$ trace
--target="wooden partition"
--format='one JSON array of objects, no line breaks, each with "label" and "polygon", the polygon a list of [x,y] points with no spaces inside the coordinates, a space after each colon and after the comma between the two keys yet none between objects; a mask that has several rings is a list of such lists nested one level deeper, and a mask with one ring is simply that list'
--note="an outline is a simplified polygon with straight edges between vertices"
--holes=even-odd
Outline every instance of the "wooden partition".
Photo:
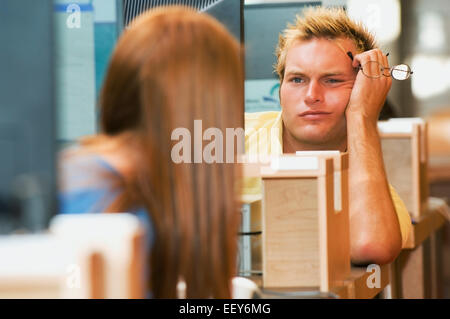
[{"label": "wooden partition", "polygon": [[448,213],[448,207],[444,200],[436,198],[429,198],[427,211],[418,222],[414,223],[412,232],[407,243],[407,248],[402,251],[394,263],[395,267],[393,270],[396,274],[397,280],[396,290],[391,291],[394,297],[401,298],[442,298],[442,288],[441,257],[442,253],[441,246],[440,230],[444,224]]},{"label": "wooden partition", "polygon": [[36,298],[40,299],[77,298],[103,298],[104,292],[102,281],[104,274],[104,266],[102,256],[97,252],[90,250],[85,250],[77,252],[71,248],[70,243],[50,234],[35,234],[31,235],[12,235],[0,237],[0,253],[2,260],[0,264],[0,299],[27,299]]},{"label": "wooden partition", "polygon": [[388,179],[397,191],[404,202],[411,216],[413,222],[412,229],[405,247],[390,269],[391,283],[387,294],[393,298],[430,298],[439,296],[440,284],[440,243],[438,233],[443,224],[445,219],[442,212],[447,209],[445,202],[439,199],[429,197],[429,183],[427,174],[428,168],[427,123],[419,118],[400,118],[387,121],[380,121],[378,125],[383,151],[384,162]]},{"label": "wooden partition", "polygon": [[419,118],[398,118],[385,121],[378,121],[378,127],[382,148],[385,168],[388,180],[398,193],[404,202],[413,219],[419,219],[422,214],[426,212],[426,208],[429,191],[427,172],[428,153],[427,148],[427,125],[425,121]]},{"label": "wooden partition", "polygon": [[94,277],[93,279],[101,282],[98,291],[102,291],[102,298],[145,298],[148,288],[145,274],[147,247],[145,232],[138,218],[131,214],[121,213],[119,214],[92,214],[58,215],[53,219],[50,228],[50,233],[67,243],[67,247],[79,254],[84,254],[84,251],[90,251],[100,254],[103,265],[103,277],[99,279]]},{"label": "wooden partition", "polygon": [[314,287],[326,292],[342,285],[350,273],[348,210],[348,155],[335,152],[307,152],[297,155],[286,155],[272,159],[271,165],[261,165],[258,172],[247,167],[246,173],[257,174],[262,178],[263,189],[261,206],[262,212],[262,286],[266,288],[286,288],[290,287],[303,288]]},{"label": "wooden partition", "polygon": [[52,221],[49,231],[45,234],[0,236],[0,298],[68,298],[73,299],[84,298],[143,298],[146,294],[145,258],[147,253],[144,233],[136,216],[128,214],[79,214],[77,215],[58,215]]}]

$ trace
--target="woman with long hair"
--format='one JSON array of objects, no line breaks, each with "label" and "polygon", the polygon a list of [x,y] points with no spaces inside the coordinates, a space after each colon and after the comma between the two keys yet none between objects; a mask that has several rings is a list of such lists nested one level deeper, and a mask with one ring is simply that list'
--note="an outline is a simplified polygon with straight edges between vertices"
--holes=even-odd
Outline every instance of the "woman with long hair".
[{"label": "woman with long hair", "polygon": [[[237,237],[239,222],[237,179],[239,172],[232,163],[181,162],[172,158],[172,148],[179,142],[173,139],[172,132],[178,128],[185,128],[194,136],[194,120],[201,120],[202,128],[216,128],[225,133],[227,128],[242,127],[243,105],[243,74],[240,45],[221,24],[211,17],[185,7],[166,7],[147,11],[135,20],[119,39],[111,59],[100,98],[100,112],[101,132],[93,136],[82,138],[77,144],[62,153],[60,164],[61,213],[131,212],[137,214],[146,223],[149,234],[149,288],[154,298],[177,298],[177,283],[185,281],[187,298],[231,298],[231,280],[236,271]],[[187,152],[194,155],[194,140]]]}]

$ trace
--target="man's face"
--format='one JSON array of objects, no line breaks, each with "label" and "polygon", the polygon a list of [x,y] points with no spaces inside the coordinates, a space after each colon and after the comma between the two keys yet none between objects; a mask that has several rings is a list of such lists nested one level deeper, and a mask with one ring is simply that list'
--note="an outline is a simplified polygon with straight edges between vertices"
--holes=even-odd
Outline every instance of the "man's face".
[{"label": "man's face", "polygon": [[280,88],[280,98],[282,109],[282,117],[285,129],[289,135],[300,143],[327,146],[337,145],[346,139],[346,128],[345,111],[352,90],[356,75],[355,71],[351,65],[351,60],[345,52],[350,51],[355,55],[356,49],[354,43],[348,39],[329,40],[325,39],[314,39],[294,43],[287,53],[284,78]]}]

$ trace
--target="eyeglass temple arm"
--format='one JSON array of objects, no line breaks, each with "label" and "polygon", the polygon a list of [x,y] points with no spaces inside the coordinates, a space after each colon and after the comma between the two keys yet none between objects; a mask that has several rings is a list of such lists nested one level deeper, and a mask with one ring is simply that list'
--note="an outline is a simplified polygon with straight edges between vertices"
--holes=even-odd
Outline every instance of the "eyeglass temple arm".
[{"label": "eyeglass temple arm", "polygon": [[353,54],[349,51],[348,50],[347,54],[352,61],[354,60]]},{"label": "eyeglass temple arm", "polygon": [[[349,51],[348,50],[347,54],[351,60],[352,62],[354,59],[353,54]],[[362,70],[362,66],[360,65],[359,65],[355,68]]]},{"label": "eyeglass temple arm", "polygon": [[[349,51],[348,50],[347,54],[351,60],[352,62],[354,59],[353,54]],[[362,70],[362,66],[360,65],[359,64],[356,68],[356,69],[361,70]]]},{"label": "eyeglass temple arm", "polygon": [[[351,51],[348,51],[347,54],[353,62],[354,59],[353,54],[352,55]],[[386,55],[386,57],[389,56],[389,51]]]}]

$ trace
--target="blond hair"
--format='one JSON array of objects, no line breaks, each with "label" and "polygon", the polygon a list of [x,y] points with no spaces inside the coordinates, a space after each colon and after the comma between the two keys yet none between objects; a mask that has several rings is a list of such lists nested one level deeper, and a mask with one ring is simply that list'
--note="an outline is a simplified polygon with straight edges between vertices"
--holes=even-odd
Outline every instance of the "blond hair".
[{"label": "blond hair", "polygon": [[343,8],[309,7],[303,11],[303,17],[298,14],[294,25],[288,24],[287,28],[279,36],[279,42],[276,51],[277,61],[274,67],[279,76],[281,82],[284,77],[285,65],[287,52],[294,42],[298,41],[309,40],[315,38],[326,38],[330,39],[343,38],[348,38],[354,42],[358,53],[360,53],[377,47],[374,37],[361,22],[355,22],[349,18]]}]

